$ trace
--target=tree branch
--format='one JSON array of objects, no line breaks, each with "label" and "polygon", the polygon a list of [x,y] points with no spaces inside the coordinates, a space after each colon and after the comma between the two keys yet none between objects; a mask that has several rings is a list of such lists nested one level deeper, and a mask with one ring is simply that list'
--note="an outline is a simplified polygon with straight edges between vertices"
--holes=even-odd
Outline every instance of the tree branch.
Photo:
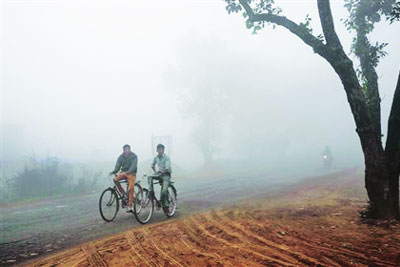
[{"label": "tree branch", "polygon": [[363,30],[359,29],[357,32],[357,45],[364,48],[356,53],[356,56],[358,56],[363,75],[366,80],[366,96],[369,102],[369,108],[370,112],[371,120],[373,124],[378,138],[381,139],[381,112],[380,105],[381,101],[379,92],[378,81],[378,76],[374,67],[372,63],[373,61],[369,52],[370,43]]},{"label": "tree branch", "polygon": [[273,23],[284,27],[293,33],[300,38],[303,42],[312,47],[314,51],[323,57],[326,58],[328,54],[328,50],[323,42],[309,32],[306,28],[299,26],[299,25],[283,16],[276,15],[271,13],[265,13],[255,14],[253,10],[247,2],[246,0],[239,0],[240,3],[246,11],[247,15],[248,15],[251,22],[260,22],[264,21]]},{"label": "tree branch", "polygon": [[342,46],[334,28],[334,24],[329,0],[318,0],[317,2],[320,19],[323,32],[328,45],[330,45],[334,47],[337,47],[342,49]]},{"label": "tree branch", "polygon": [[[276,15],[271,13],[267,13],[255,14],[252,8],[246,0],[239,0],[240,3],[245,10],[251,22],[270,22],[284,27],[300,38],[305,43],[314,49],[314,51],[328,61],[338,75],[339,75],[347,95],[348,101],[350,105],[357,128],[358,133],[361,134],[372,131],[368,110],[367,102],[363,93],[355,72],[352,61],[348,58],[341,45],[334,47],[326,45],[320,40],[310,33],[306,28],[299,25],[283,16]],[[331,26],[325,26],[325,30],[333,29],[333,21]],[[322,3],[323,8],[327,8],[326,3]],[[327,36],[332,36],[332,34],[327,34]],[[328,9],[330,13],[330,9],[328,5]],[[337,37],[336,33],[333,34]]]}]

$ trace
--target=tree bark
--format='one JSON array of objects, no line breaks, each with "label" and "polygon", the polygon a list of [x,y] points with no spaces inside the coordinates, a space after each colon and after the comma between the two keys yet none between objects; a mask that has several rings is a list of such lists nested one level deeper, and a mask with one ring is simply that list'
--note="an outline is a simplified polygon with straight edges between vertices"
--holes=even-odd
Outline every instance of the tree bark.
[{"label": "tree bark", "polygon": [[385,219],[394,217],[393,211],[391,209],[389,203],[389,195],[388,172],[385,163],[385,159],[384,152],[380,143],[373,131],[367,132],[358,132],[361,141],[361,145],[364,153],[365,165],[365,185],[370,203],[370,208],[369,206],[367,217]]},{"label": "tree bark", "polygon": [[395,213],[396,218],[400,219],[399,196],[399,189],[400,167],[400,71],[399,74],[397,84],[395,91],[391,110],[389,118],[388,131],[387,140],[385,150],[386,163],[386,167],[388,171],[388,175],[390,194],[390,204]]}]

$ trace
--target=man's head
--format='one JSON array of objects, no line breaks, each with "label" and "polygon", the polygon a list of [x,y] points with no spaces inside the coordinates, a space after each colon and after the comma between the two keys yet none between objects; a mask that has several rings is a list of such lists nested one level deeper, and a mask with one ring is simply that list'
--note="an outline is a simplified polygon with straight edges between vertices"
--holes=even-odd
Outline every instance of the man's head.
[{"label": "man's head", "polygon": [[164,152],[165,147],[164,146],[163,144],[158,144],[157,146],[157,150],[158,156],[162,156]]},{"label": "man's head", "polygon": [[127,144],[123,146],[123,151],[125,155],[128,155],[131,151],[130,145]]}]

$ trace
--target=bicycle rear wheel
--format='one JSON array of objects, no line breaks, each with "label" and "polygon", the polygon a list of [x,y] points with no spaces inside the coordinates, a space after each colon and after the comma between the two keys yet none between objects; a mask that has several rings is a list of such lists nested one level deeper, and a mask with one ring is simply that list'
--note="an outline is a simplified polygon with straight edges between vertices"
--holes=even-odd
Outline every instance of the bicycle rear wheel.
[{"label": "bicycle rear wheel", "polygon": [[104,190],[101,195],[99,201],[99,209],[101,217],[107,222],[109,222],[114,220],[118,212],[119,208],[119,201],[118,196],[114,189],[110,188],[107,188],[109,189]]},{"label": "bicycle rear wheel", "polygon": [[136,218],[139,223],[144,224],[148,223],[152,217],[154,210],[154,199],[150,197],[149,196],[149,191],[146,189],[142,189],[142,197],[141,201],[135,201],[134,204],[134,214]]},{"label": "bicycle rear wheel", "polygon": [[174,186],[173,185],[169,185],[168,188],[168,201],[169,205],[168,206],[168,210],[164,208],[164,212],[167,217],[171,217],[174,216],[177,208],[177,192]]}]

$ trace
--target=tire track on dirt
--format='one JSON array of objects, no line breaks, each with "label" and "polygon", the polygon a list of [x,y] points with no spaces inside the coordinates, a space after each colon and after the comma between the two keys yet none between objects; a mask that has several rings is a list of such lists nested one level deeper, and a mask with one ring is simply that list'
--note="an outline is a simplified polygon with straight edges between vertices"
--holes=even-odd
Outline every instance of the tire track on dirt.
[{"label": "tire track on dirt", "polygon": [[[365,247],[361,246],[355,251],[347,249],[340,247],[332,248],[329,244],[331,240],[323,236],[321,236],[320,244],[316,245],[316,242],[303,236],[312,236],[313,234],[312,232],[302,229],[302,235],[294,236],[287,236],[288,239],[292,239],[296,242],[301,241],[303,245],[318,251],[322,254],[324,252],[330,252],[335,255],[333,256],[323,254],[332,260],[341,264],[342,265],[347,263],[349,257],[359,260],[365,264],[369,264],[371,260],[370,256],[360,252]],[[376,257],[372,260],[377,264],[381,264],[384,266],[388,265],[393,267],[392,263]]]},{"label": "tire track on dirt", "polygon": [[[346,251],[344,251],[337,249],[330,248],[326,247],[318,246],[308,243],[302,243],[305,245],[315,250],[321,250],[330,252],[334,253],[335,257],[335,258],[340,257],[342,258],[342,264],[346,264],[348,260],[349,256],[351,258],[356,258],[354,259],[360,260],[365,264],[370,264],[371,260],[369,257],[361,257],[354,253],[349,253]],[[375,266],[397,266],[399,265],[394,265],[390,262],[385,261],[374,257],[373,261]],[[329,256],[324,255],[327,257]]]},{"label": "tire track on dirt", "polygon": [[[213,255],[204,251],[205,250],[201,251],[194,247],[189,244],[190,242],[187,237],[185,237],[188,233],[187,231],[183,232],[181,231],[182,227],[181,228],[177,223],[169,225],[167,233],[162,236],[161,240],[159,240],[158,245],[165,253],[170,253],[173,258],[178,257],[186,261],[178,260],[180,264],[187,266],[194,265],[221,266],[223,265],[234,266],[229,263],[223,263],[221,259],[217,254]],[[165,239],[167,244],[163,245]]]},{"label": "tire track on dirt", "polygon": [[[309,251],[319,251],[325,258],[329,258],[328,265],[333,261],[340,266],[347,265],[349,257],[354,258],[361,261],[365,264],[369,264],[371,260],[370,258],[362,253],[340,248],[341,247],[336,248],[336,249],[324,246],[323,247],[323,243],[328,244],[330,240],[325,238],[322,235],[323,240],[321,240],[320,244],[316,245],[314,240],[310,240],[302,236],[295,236],[285,235],[285,239],[290,240],[294,243],[301,244],[313,249]],[[256,232],[253,227],[248,227],[252,232],[256,234],[260,234],[266,226],[255,221],[254,214],[248,213],[246,212],[244,216],[251,219],[246,223],[255,223],[254,227],[259,229]],[[384,266],[388,265],[391,266],[396,266],[389,262],[374,257],[373,261]],[[310,232],[303,229],[301,234],[308,236],[313,236],[314,234]],[[328,255],[323,252],[330,252],[334,255]],[[279,232],[280,230],[276,229],[272,232]],[[277,223],[275,227],[280,227]]]},{"label": "tire track on dirt", "polygon": [[321,258],[329,264],[329,266],[334,266],[341,267],[342,265],[336,262],[325,256],[321,256]]},{"label": "tire track on dirt", "polygon": [[154,243],[152,239],[148,233],[148,230],[144,229],[142,233],[143,233],[145,240],[150,241],[151,245],[162,254],[164,258],[175,266],[185,267],[180,263],[181,262],[177,259],[176,259],[169,255],[162,249]]},{"label": "tire track on dirt", "polygon": [[177,225],[178,231],[182,234],[180,238],[183,244],[187,247],[192,251],[196,253],[200,256],[206,256],[211,258],[215,261],[211,263],[225,265],[234,266],[228,261],[222,257],[217,253],[211,251],[216,251],[215,247],[210,246],[206,239],[199,240],[198,234],[194,232],[192,228],[186,226],[186,222],[185,220]]},{"label": "tire track on dirt", "polygon": [[[240,233],[237,228],[232,230],[234,231],[229,231],[227,226],[228,226],[231,220],[225,221],[225,224],[220,223],[220,220],[216,219],[210,214],[205,215],[201,214],[196,217],[202,219],[208,223],[215,224],[217,229],[218,229],[217,233],[220,232],[226,233],[221,237],[224,238],[228,232],[231,235],[235,236],[242,242],[246,243],[246,248],[250,247],[252,251],[258,255],[260,255],[256,253],[260,253],[262,255],[284,262],[289,265],[297,265],[299,262],[294,258],[289,255],[282,253],[278,250],[265,244],[265,243],[261,245],[258,243],[253,242],[253,240],[249,239],[248,235]],[[209,221],[207,217],[211,217]]]},{"label": "tire track on dirt", "polygon": [[85,255],[86,255],[88,263],[92,266],[107,267],[108,265],[106,261],[104,261],[100,254],[96,251],[96,248],[95,248],[93,243],[91,242],[87,244],[82,246],[81,248]]},{"label": "tire track on dirt", "polygon": [[213,261],[209,262],[211,261],[207,261],[207,266],[212,265],[219,265],[224,266],[222,265],[235,266],[227,262],[223,263],[223,262],[219,256],[220,255],[213,253],[215,254],[204,252],[206,251],[201,251],[194,247],[189,245],[187,241],[184,240],[186,239],[182,237],[181,240],[182,244],[183,244],[191,251],[197,255],[197,257],[209,257],[208,260],[209,260],[210,257]]},{"label": "tire track on dirt", "polygon": [[[240,225],[242,225],[248,229],[253,233],[260,236],[265,235],[273,237],[271,243],[276,238],[275,236],[279,237],[279,241],[283,243],[279,245],[282,245],[286,246],[285,243],[293,244],[297,244],[297,247],[303,250],[301,246],[311,245],[316,242],[311,240],[306,240],[298,236],[294,236],[286,234],[282,236],[276,235],[276,233],[286,233],[290,232],[287,228],[283,229],[279,224],[276,224],[267,228],[266,225],[263,225],[257,222],[249,216],[250,219],[237,222]],[[333,256],[323,254],[321,246],[320,245],[312,247],[318,251],[326,257],[324,258],[330,258],[330,260],[326,261],[321,257],[318,258],[309,256],[301,252],[297,252],[306,258],[310,259],[318,264],[331,266],[333,261],[336,265],[342,266],[347,264],[347,258],[343,259],[337,255]],[[305,250],[308,255],[308,252],[314,250]],[[321,259],[324,263],[321,263]],[[324,242],[320,242],[321,244]]]},{"label": "tire track on dirt", "polygon": [[131,249],[128,250],[130,260],[134,262],[135,264],[135,266],[140,266],[144,264],[142,263],[148,264],[148,262],[143,259],[141,255],[137,252],[136,247],[134,249],[132,245],[134,241],[132,241],[130,235],[129,237],[129,233],[128,233],[124,235],[124,239],[126,240],[129,245]]},{"label": "tire track on dirt", "polygon": [[[228,241],[223,238],[218,236],[218,235],[213,233],[209,230],[207,230],[205,226],[204,227],[202,222],[196,224],[194,220],[193,222],[193,225],[206,235],[219,242],[225,246],[236,250],[240,253],[241,257],[242,256],[246,255],[242,252],[245,252],[250,255],[253,255],[255,261],[263,263],[261,264],[278,264],[282,266],[293,266],[293,264],[276,259],[262,254],[245,248],[240,243],[232,245]],[[193,220],[193,219],[192,218],[188,218],[188,220]]]},{"label": "tire track on dirt", "polygon": [[241,233],[243,237],[251,240],[250,242],[252,243],[256,242],[264,246],[269,246],[272,252],[282,256],[284,254],[289,255],[290,258],[285,257],[287,261],[293,261],[299,263],[306,264],[310,266],[323,266],[324,264],[306,255],[289,248],[288,246],[280,244],[275,243],[251,232],[245,227],[237,222],[241,220],[236,219],[241,216],[239,211],[237,216],[233,218],[229,218],[224,214],[219,215],[215,210],[212,210],[210,214],[214,220],[220,224],[220,225],[224,225],[232,230],[237,233]]},{"label": "tire track on dirt", "polygon": [[[155,252],[160,250],[148,236],[146,236],[145,229],[142,230],[139,230],[135,231],[136,236],[135,234],[134,238],[136,239],[137,243],[141,248],[141,250],[145,253],[143,254],[148,256],[148,258],[146,258],[152,262],[152,266],[165,266],[166,264],[171,265],[177,261],[173,259],[166,254],[164,253],[159,253]],[[149,241],[151,242],[146,242]]]},{"label": "tire track on dirt", "polygon": [[135,237],[141,247],[142,250],[147,257],[151,259],[151,261],[155,264],[152,266],[165,266],[166,264],[170,265],[171,264],[169,260],[162,254],[156,252],[156,249],[151,243],[146,241],[150,241],[145,238],[145,235],[144,230],[137,230],[139,231],[135,231],[136,236]]},{"label": "tire track on dirt", "polygon": [[245,234],[241,234],[237,229],[233,228],[233,232],[228,230],[230,221],[225,221],[225,224],[222,224],[220,218],[215,218],[211,213],[208,215],[199,215],[199,217],[203,218],[209,222],[217,225],[217,228],[221,231],[227,233],[229,232],[232,235],[236,236],[238,239],[247,244],[247,247],[251,247],[253,251],[261,253],[265,253],[272,256],[272,257],[286,262],[292,264],[298,264],[298,260],[270,246],[264,243],[261,245],[254,242],[254,239],[249,238],[249,236]]},{"label": "tire track on dirt", "polygon": [[212,238],[202,233],[203,232],[196,231],[197,229],[193,227],[191,222],[186,218],[183,222],[182,227],[180,227],[181,231],[188,236],[188,240],[192,243],[198,247],[202,248],[204,255],[204,251],[212,251],[211,255],[212,254],[216,256],[219,260],[223,262],[227,260],[231,260],[237,256],[235,250],[232,254],[232,251],[225,251],[224,255],[221,255],[221,245]]},{"label": "tire track on dirt", "polygon": [[160,266],[155,262],[149,257],[147,259],[146,254],[147,254],[146,251],[143,250],[140,244],[140,241],[139,244],[133,233],[133,231],[128,231],[124,236],[127,241],[128,241],[132,248],[130,251],[130,256],[131,256],[140,260],[139,261],[144,263],[147,266]]},{"label": "tire track on dirt", "polygon": [[[309,256],[299,251],[293,251],[293,248],[289,246],[284,243],[277,243],[270,240],[262,237],[261,233],[268,231],[274,232],[267,228],[268,224],[261,224],[256,221],[252,216],[248,216],[243,212],[238,212],[237,217],[241,216],[245,219],[238,220],[234,217],[235,215],[231,212],[221,214],[222,217],[219,216],[220,220],[228,220],[224,218],[227,217],[230,221],[229,226],[239,231],[243,231],[244,234],[252,237],[258,240],[267,245],[272,246],[279,250],[285,251],[294,257],[303,264],[319,266],[324,264],[316,259]],[[253,232],[254,227],[259,227],[260,231]],[[218,216],[216,212],[213,213]]]},{"label": "tire track on dirt", "polygon": [[[98,247],[98,252],[102,254],[104,259],[107,261],[109,266],[116,265],[113,261],[114,258],[116,254],[119,254],[122,259],[125,255],[125,253],[128,253],[127,257],[129,258],[131,262],[133,262],[135,266],[140,266],[140,264],[144,265],[143,264],[138,258],[138,256],[135,252],[137,251],[132,249],[132,245],[130,244],[128,238],[127,240],[126,235],[121,235],[117,238],[113,239],[102,242],[100,247]],[[109,257],[109,261],[107,260]]]}]

